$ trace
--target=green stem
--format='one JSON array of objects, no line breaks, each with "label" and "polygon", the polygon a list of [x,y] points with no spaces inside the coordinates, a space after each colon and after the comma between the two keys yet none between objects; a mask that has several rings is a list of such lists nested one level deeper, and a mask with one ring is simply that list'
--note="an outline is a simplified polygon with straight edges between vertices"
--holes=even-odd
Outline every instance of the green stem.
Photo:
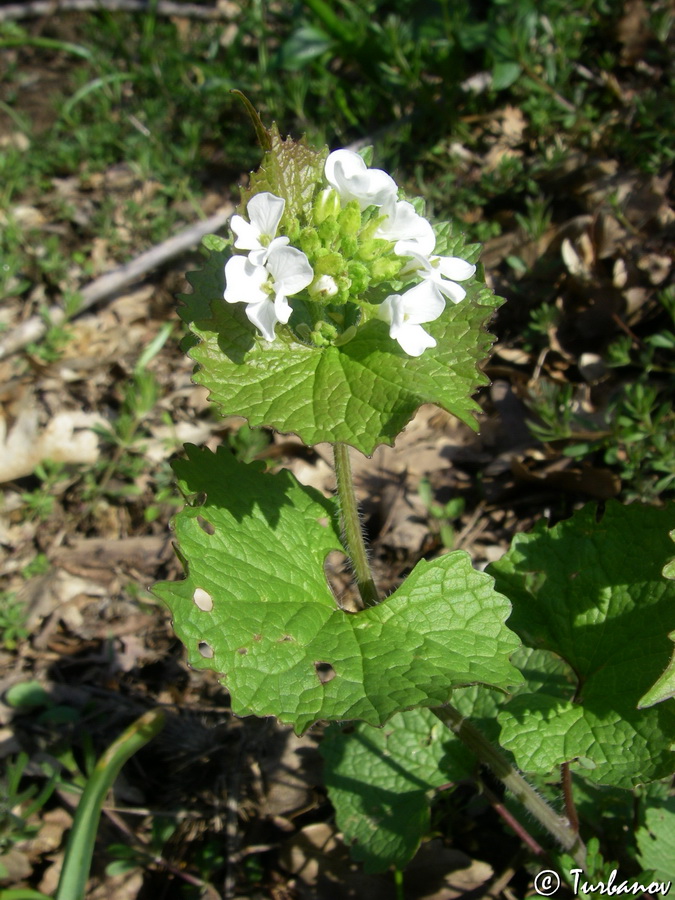
[{"label": "green stem", "polygon": [[145,713],[111,744],[98,761],[85,787],[79,802],[65,852],[64,862],[54,900],[84,900],[102,807],[107,795],[124,763],[155,736],[164,726],[164,713],[157,709]]},{"label": "green stem", "polygon": [[458,710],[448,704],[432,710],[436,716],[468,746],[481,762],[489,766],[492,771],[516,798],[556,840],[578,865],[585,869],[586,863],[586,849],[579,836],[565,820],[561,818],[509,762],[496,747],[492,745],[474,725],[462,716]]},{"label": "green stem", "polygon": [[371,573],[361,526],[356,497],[354,491],[348,444],[338,443],[333,444],[338,497],[341,515],[341,525],[345,547],[352,564],[359,592],[365,607],[371,607],[378,604],[379,598]]}]

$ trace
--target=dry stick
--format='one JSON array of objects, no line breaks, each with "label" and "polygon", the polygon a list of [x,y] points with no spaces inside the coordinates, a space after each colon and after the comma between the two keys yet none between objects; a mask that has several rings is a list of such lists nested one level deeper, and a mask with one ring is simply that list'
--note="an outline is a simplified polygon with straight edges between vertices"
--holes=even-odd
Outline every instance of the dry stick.
[{"label": "dry stick", "polygon": [[196,4],[159,0],[155,5],[147,0],[34,0],[31,2],[12,4],[0,9],[0,21],[5,21],[50,15],[65,12],[84,12],[104,10],[110,12],[152,12],[159,15],[210,20],[229,20],[233,15],[215,7],[203,7]]},{"label": "dry stick", "polygon": [[[162,243],[152,248],[128,263],[103,275],[86,286],[81,292],[81,302],[75,314],[81,313],[100,301],[108,299],[114,294],[147,274],[147,273],[195,246],[204,236],[220,229],[228,221],[235,208],[229,204],[211,217],[187,227]],[[34,316],[17,327],[0,342],[0,360],[18,351],[30,343],[43,337],[50,325],[59,324],[67,317],[61,306],[52,306],[48,311],[46,317]]]}]

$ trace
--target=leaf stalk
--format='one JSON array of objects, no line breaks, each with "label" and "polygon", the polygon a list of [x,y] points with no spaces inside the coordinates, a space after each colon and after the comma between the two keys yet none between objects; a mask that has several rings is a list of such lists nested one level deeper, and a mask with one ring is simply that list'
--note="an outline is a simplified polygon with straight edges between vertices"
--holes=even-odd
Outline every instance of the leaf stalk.
[{"label": "leaf stalk", "polygon": [[511,765],[503,754],[469,721],[453,706],[447,704],[442,707],[435,708],[431,711],[471,750],[482,763],[486,764],[512,794],[537,820],[574,860],[578,865],[585,869],[586,863],[586,849],[579,835],[566,820],[560,817],[515,768]]},{"label": "leaf stalk", "polygon": [[338,498],[339,502],[343,543],[352,564],[357,585],[364,607],[372,607],[378,604],[380,599],[371,572],[362,530],[357,501],[354,489],[351,465],[349,454],[349,445],[337,441],[333,446]]}]

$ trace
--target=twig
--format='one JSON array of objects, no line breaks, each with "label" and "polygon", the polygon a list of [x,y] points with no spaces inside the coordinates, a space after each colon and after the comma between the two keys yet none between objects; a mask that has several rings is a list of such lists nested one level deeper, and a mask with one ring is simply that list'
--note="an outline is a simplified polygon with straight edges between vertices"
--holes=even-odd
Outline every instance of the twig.
[{"label": "twig", "polygon": [[[187,227],[162,243],[150,249],[125,265],[106,273],[89,284],[81,292],[81,302],[74,315],[78,315],[100,301],[106,300],[122,289],[137,281],[143,276],[196,245],[204,236],[220,229],[228,220],[235,209],[229,204],[213,216]],[[49,326],[63,322],[67,315],[60,306],[51,306],[45,317],[34,316],[18,326],[0,342],[0,359],[5,358],[44,336]]]},{"label": "twig", "polygon": [[231,13],[216,7],[205,7],[191,3],[173,2],[173,0],[159,0],[154,4],[147,0],[32,0],[32,2],[19,3],[8,5],[0,10],[0,22],[43,16],[66,12],[83,12],[104,10],[110,12],[151,12],[163,16],[174,16],[207,20],[218,20],[231,19]]}]

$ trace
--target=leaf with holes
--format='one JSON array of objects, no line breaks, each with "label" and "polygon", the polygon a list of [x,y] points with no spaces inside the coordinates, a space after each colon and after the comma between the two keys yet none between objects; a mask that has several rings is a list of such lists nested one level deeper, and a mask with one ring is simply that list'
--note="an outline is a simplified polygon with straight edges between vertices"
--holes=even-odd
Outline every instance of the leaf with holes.
[{"label": "leaf with holes", "polygon": [[[466,285],[468,295],[460,304],[448,304],[440,318],[424,327],[437,340],[437,346],[418,357],[409,357],[389,335],[389,325],[374,319],[362,325],[347,344],[318,348],[297,342],[279,328],[274,342],[263,341],[246,317],[243,305],[223,302],[225,253],[211,253],[203,269],[188,276],[194,292],[183,296],[182,314],[199,342],[189,353],[198,366],[193,380],[207,388],[221,415],[245,415],[252,426],[264,425],[299,435],[306,444],[342,441],[369,455],[381,443],[390,444],[423,403],[436,403],[474,428],[478,404],[471,398],[474,391],[488,380],[476,367],[486,356],[493,340],[483,327],[501,301],[477,281]],[[474,259],[477,250],[463,250],[457,238],[444,241],[456,253]]]},{"label": "leaf with holes", "polygon": [[218,672],[231,694],[233,711],[239,715],[275,716],[302,731],[318,719],[360,719],[378,725],[405,708],[434,706],[446,702],[454,686],[481,683],[504,689],[522,679],[507,659],[519,642],[504,624],[510,604],[494,590],[491,577],[474,570],[468,555],[460,551],[417,565],[402,587],[377,606],[352,615],[339,608],[325,577],[324,559],[331,550],[341,549],[333,502],[297,482],[287,470],[274,475],[262,473],[260,465],[239,463],[226,449],[212,452],[187,446],[188,459],[174,464],[184,494],[207,496],[202,505],[188,505],[174,520],[179,550],[188,572],[183,582],[158,584],[154,590],[172,610],[175,630],[187,647],[190,664]]},{"label": "leaf with holes", "polygon": [[558,671],[551,669],[543,676],[523,670],[529,686],[506,704],[499,715],[502,745],[512,752],[522,770],[546,774],[566,761],[592,782],[628,787],[672,774],[675,733],[675,708],[667,703],[646,710],[637,709],[640,699],[666,667],[670,653],[667,634],[675,628],[675,584],[663,578],[662,570],[673,550],[668,535],[675,517],[675,505],[661,509],[633,504],[626,508],[612,501],[599,522],[591,505],[550,529],[542,524],[529,534],[517,535],[507,555],[489,568],[498,589],[511,599],[514,611],[509,623],[527,645],[558,657]]}]

